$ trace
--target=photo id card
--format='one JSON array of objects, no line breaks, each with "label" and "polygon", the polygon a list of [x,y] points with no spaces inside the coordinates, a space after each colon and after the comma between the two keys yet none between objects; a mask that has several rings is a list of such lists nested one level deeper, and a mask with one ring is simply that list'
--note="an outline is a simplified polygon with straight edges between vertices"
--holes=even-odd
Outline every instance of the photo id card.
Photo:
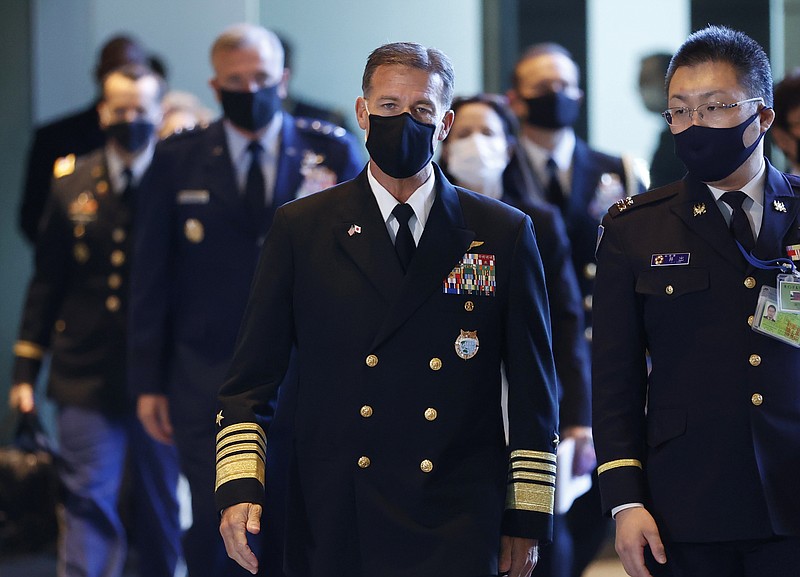
[{"label": "photo id card", "polygon": [[782,312],[779,308],[779,298],[777,289],[769,286],[762,286],[752,326],[754,331],[791,345],[800,348],[800,315],[788,312]]},{"label": "photo id card", "polygon": [[783,274],[778,276],[778,286],[779,306],[780,312],[787,312],[796,314],[800,314],[800,277],[792,274]]}]

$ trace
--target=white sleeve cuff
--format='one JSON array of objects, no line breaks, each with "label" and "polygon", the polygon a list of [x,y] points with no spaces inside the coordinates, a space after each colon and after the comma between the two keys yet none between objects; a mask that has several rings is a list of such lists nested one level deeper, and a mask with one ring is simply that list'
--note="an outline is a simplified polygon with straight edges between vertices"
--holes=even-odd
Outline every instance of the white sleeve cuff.
[{"label": "white sleeve cuff", "polygon": [[618,513],[626,509],[635,508],[639,507],[640,508],[644,507],[642,503],[628,503],[612,508],[611,513],[612,518],[615,518]]}]

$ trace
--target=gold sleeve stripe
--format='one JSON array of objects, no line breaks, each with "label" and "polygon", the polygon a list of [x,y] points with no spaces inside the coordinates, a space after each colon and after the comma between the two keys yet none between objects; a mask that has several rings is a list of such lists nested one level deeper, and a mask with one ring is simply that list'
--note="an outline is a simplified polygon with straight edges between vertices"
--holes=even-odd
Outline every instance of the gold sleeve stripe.
[{"label": "gold sleeve stripe", "polygon": [[35,360],[42,360],[44,353],[44,348],[38,344],[28,341],[18,341],[14,344],[13,351],[14,355],[18,357]]},{"label": "gold sleeve stripe", "polygon": [[619,459],[613,461],[607,462],[603,464],[598,467],[598,474],[601,474],[609,470],[621,467],[636,467],[642,469],[642,465],[640,461],[636,459]]},{"label": "gold sleeve stripe", "polygon": [[227,457],[232,454],[245,453],[256,453],[262,460],[266,460],[264,448],[256,443],[240,443],[235,445],[227,447],[217,451],[217,462],[222,462]]},{"label": "gold sleeve stripe", "polygon": [[511,470],[533,470],[543,472],[549,472],[555,474],[556,470],[556,464],[526,461],[512,461],[510,464]]},{"label": "gold sleeve stripe", "polygon": [[265,450],[266,446],[266,443],[263,438],[258,433],[253,432],[249,433],[240,433],[232,434],[218,441],[216,447],[217,452],[219,452],[225,448],[233,444],[244,443],[256,443]]},{"label": "gold sleeve stripe", "polygon": [[521,510],[537,512],[548,514],[553,514],[554,506],[554,498],[555,488],[553,484],[549,485],[544,485],[520,482],[515,482],[508,485],[505,508],[513,510]]},{"label": "gold sleeve stripe", "polygon": [[234,480],[251,478],[259,481],[262,486],[265,484],[265,462],[253,453],[246,453],[246,454],[231,456],[218,463],[216,469],[216,478],[215,491],[221,486],[226,483]]},{"label": "gold sleeve stripe", "polygon": [[230,425],[225,427],[218,432],[216,436],[216,441],[219,442],[224,437],[233,433],[243,431],[252,433],[253,432],[257,432],[262,438],[266,439],[266,436],[261,426],[253,422],[246,422],[244,423],[239,423]]},{"label": "gold sleeve stripe", "polygon": [[556,463],[556,455],[553,453],[519,449],[511,452],[510,457],[513,460],[518,458],[550,461],[551,462]]},{"label": "gold sleeve stripe", "polygon": [[555,483],[555,474],[540,473],[529,471],[515,471],[510,474],[510,480],[515,481],[533,481],[547,484],[547,483],[551,484]]}]

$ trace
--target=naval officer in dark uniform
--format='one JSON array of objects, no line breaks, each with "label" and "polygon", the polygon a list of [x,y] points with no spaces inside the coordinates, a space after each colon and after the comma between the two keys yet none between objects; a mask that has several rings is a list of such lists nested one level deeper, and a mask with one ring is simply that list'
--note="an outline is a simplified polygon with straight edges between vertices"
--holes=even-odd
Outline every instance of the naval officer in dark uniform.
[{"label": "naval officer in dark uniform", "polygon": [[56,162],[52,188],[36,248],[35,272],[29,287],[16,347],[11,405],[24,411],[34,410],[33,387],[45,352],[52,352],[48,393],[58,405],[59,471],[65,490],[65,520],[59,546],[59,574],[68,577],[109,577],[122,575],[128,542],[117,507],[127,451],[130,455],[131,473],[133,542],[137,547],[139,573],[144,577],[172,577],[180,555],[180,531],[176,494],[178,463],[174,448],[149,438],[136,418],[134,406],[126,387],[126,314],[128,306],[128,272],[136,187],[151,160],[156,139],[155,128],[161,117],[160,103],[164,88],[161,79],[145,67],[129,65],[111,73],[102,81],[103,93],[97,115],[109,141],[106,146],[76,160],[73,155]]},{"label": "naval officer in dark uniform", "polygon": [[[530,218],[499,201],[451,185],[431,161],[436,144],[445,138],[452,124],[453,68],[444,53],[412,43],[394,43],[377,48],[368,59],[356,108],[359,126],[367,132],[368,166],[356,179],[279,209],[264,249],[231,369],[220,393],[222,409],[217,412],[217,507],[223,511],[220,529],[230,555],[255,574],[259,561],[247,545],[246,534],[259,531],[264,493],[266,434],[256,417],[272,412],[268,401],[290,367],[297,371],[288,525],[286,535],[286,571],[293,577],[381,576],[385,577],[486,576],[508,571],[512,577],[528,577],[536,562],[537,544],[551,539],[557,433],[557,398],[545,284]],[[500,363],[505,363],[509,384],[509,444],[504,443]]]},{"label": "naval officer in dark uniform", "polygon": [[[354,176],[363,166],[359,145],[344,129],[319,121],[293,117],[281,111],[281,100],[285,95],[283,53],[276,35],[260,27],[238,24],[220,34],[210,52],[215,75],[210,83],[223,108],[224,117],[204,128],[175,135],[160,144],[142,188],[136,244],[132,275],[130,384],[138,397],[138,413],[147,430],[157,439],[175,442],[192,492],[193,523],[183,542],[190,576],[234,574],[238,568],[226,556],[218,531],[218,511],[213,507],[215,425],[207,416],[215,413],[216,395],[230,361],[263,239],[269,229],[275,209],[283,203],[307,195]],[[268,547],[280,538],[279,534],[264,540]],[[280,495],[281,488],[270,493]]]},{"label": "naval officer in dark uniform", "polygon": [[[800,563],[800,457],[800,399],[797,376],[800,366],[800,350],[781,339],[800,332],[800,316],[782,312],[787,334],[756,332],[768,297],[776,287],[779,259],[790,265],[800,249],[800,179],[776,171],[763,156],[763,137],[773,122],[771,66],[762,48],[746,34],[713,25],[690,36],[672,58],[667,77],[668,107],[664,114],[675,139],[676,152],[689,170],[685,179],[616,204],[604,219],[600,233],[595,297],[594,384],[594,430],[604,511],[616,516],[616,548],[629,576],[659,575],[661,567],[651,560],[646,568],[642,549],[647,549],[676,576],[779,577],[795,574]],[[648,375],[645,353],[649,352],[653,366]]]}]

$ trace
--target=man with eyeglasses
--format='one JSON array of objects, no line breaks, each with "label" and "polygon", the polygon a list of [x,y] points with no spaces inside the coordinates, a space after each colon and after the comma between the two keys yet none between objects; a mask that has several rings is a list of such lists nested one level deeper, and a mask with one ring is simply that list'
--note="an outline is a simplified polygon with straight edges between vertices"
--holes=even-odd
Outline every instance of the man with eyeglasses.
[{"label": "man with eyeglasses", "polygon": [[628,574],[635,577],[655,575],[738,577],[779,577],[795,574],[800,563],[800,457],[800,397],[797,384],[800,349],[751,329],[760,323],[761,293],[776,289],[777,259],[790,263],[800,243],[800,179],[775,170],[763,156],[763,138],[773,120],[771,66],[761,46],[743,33],[712,25],[690,36],[672,58],[666,79],[669,107],[663,114],[674,137],[676,152],[689,170],[685,179],[615,204],[604,219],[598,234],[598,270],[594,301],[593,418],[603,509],[616,519],[616,548]]}]

